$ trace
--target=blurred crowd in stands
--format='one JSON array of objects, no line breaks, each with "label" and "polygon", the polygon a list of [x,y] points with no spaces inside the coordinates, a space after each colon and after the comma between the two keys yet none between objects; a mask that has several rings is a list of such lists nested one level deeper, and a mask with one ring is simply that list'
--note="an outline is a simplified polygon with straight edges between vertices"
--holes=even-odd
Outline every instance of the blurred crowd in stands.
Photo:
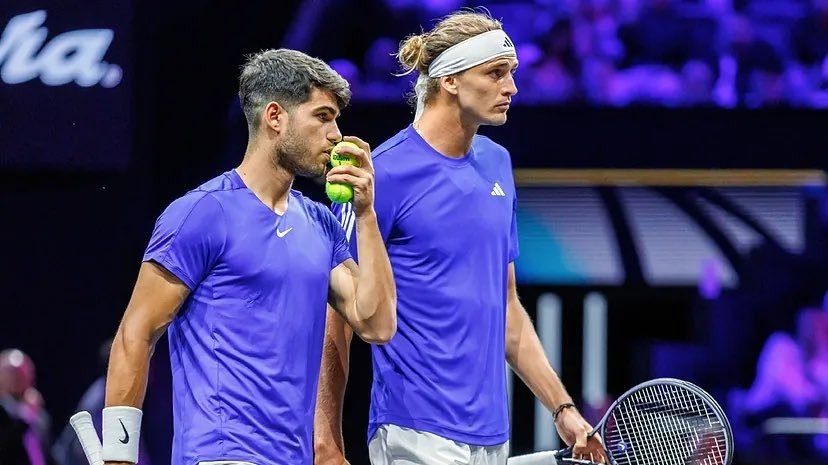
[{"label": "blurred crowd in stands", "polygon": [[[66,422],[57,436],[53,436],[52,421],[45,402],[36,385],[36,370],[34,362],[26,353],[18,349],[0,350],[0,465],[88,465],[88,460],[71,426]],[[90,412],[97,431],[101,432],[101,423],[105,397],[105,376],[112,341],[108,340],[99,348],[99,377],[93,381],[82,396],[75,410]],[[139,444],[139,465],[150,465],[143,436]]]},{"label": "blurred crowd in stands", "polygon": [[805,308],[798,313],[796,329],[793,334],[783,331],[774,332],[766,341],[758,360],[755,379],[749,388],[732,390],[727,400],[727,407],[741,457],[753,463],[804,463],[819,464],[828,463],[828,311],[821,308]]},{"label": "blurred crowd in stands", "polygon": [[393,56],[403,36],[428,28],[438,18],[461,7],[486,7],[495,18],[501,19],[518,49],[520,67],[516,77],[519,89],[516,104],[539,104],[616,106],[643,105],[676,107],[711,106],[728,108],[787,107],[828,108],[828,0],[556,0],[467,2],[460,0],[376,0],[357,3],[351,0],[330,1],[334,16],[358,27],[364,37],[357,40],[323,32],[314,39],[313,53],[326,59],[352,83],[357,101],[402,102],[416,76],[394,77],[400,70]]}]

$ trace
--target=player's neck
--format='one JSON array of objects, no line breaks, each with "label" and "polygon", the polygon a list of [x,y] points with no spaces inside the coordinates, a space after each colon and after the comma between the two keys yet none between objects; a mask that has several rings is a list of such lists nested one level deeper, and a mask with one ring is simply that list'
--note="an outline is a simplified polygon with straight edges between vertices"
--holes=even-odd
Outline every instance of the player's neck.
[{"label": "player's neck", "polygon": [[256,149],[249,146],[242,163],[235,169],[246,185],[267,207],[282,215],[287,210],[289,194],[294,178],[293,174],[274,164],[270,155],[261,149]]},{"label": "player's neck", "polygon": [[461,157],[466,155],[470,150],[473,138],[479,125],[464,122],[459,111],[454,112],[449,109],[428,108],[414,125],[416,129],[426,142],[443,155],[450,157]]}]

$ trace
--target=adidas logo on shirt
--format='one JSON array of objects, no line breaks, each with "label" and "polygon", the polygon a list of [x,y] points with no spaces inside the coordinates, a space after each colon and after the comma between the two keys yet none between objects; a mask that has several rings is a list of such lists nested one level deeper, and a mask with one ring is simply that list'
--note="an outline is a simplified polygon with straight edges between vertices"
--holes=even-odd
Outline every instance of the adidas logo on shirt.
[{"label": "adidas logo on shirt", "polygon": [[506,36],[504,43],[503,42],[503,47],[508,48],[514,48],[514,45],[511,40],[507,37]]},{"label": "adidas logo on shirt", "polygon": [[493,187],[491,194],[493,196],[506,196],[505,191],[501,188],[497,182],[496,182]]}]

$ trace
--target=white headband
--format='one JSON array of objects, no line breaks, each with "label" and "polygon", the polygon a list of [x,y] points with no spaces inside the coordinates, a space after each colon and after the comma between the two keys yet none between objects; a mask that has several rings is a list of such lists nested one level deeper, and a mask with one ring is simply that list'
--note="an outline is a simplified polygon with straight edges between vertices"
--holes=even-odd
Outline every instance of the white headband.
[{"label": "white headband", "polygon": [[455,74],[494,59],[506,56],[516,56],[515,46],[512,41],[502,29],[496,29],[475,36],[458,43],[442,52],[430,65],[427,76],[420,75],[415,86],[415,92],[417,96],[417,105],[414,122],[418,121],[424,109],[424,100],[428,79]]}]

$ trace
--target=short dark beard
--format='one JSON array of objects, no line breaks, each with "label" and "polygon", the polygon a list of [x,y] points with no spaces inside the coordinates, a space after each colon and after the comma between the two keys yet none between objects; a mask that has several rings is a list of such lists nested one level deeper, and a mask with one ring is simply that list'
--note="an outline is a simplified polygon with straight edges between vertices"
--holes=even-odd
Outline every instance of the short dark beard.
[{"label": "short dark beard", "polygon": [[[274,150],[273,161],[275,167],[280,167],[294,176],[313,177],[320,177],[325,172],[316,172],[316,167],[307,164],[310,159],[307,147],[303,140],[297,136],[290,126],[286,130],[282,143]],[[316,160],[310,160],[312,163]]]}]

